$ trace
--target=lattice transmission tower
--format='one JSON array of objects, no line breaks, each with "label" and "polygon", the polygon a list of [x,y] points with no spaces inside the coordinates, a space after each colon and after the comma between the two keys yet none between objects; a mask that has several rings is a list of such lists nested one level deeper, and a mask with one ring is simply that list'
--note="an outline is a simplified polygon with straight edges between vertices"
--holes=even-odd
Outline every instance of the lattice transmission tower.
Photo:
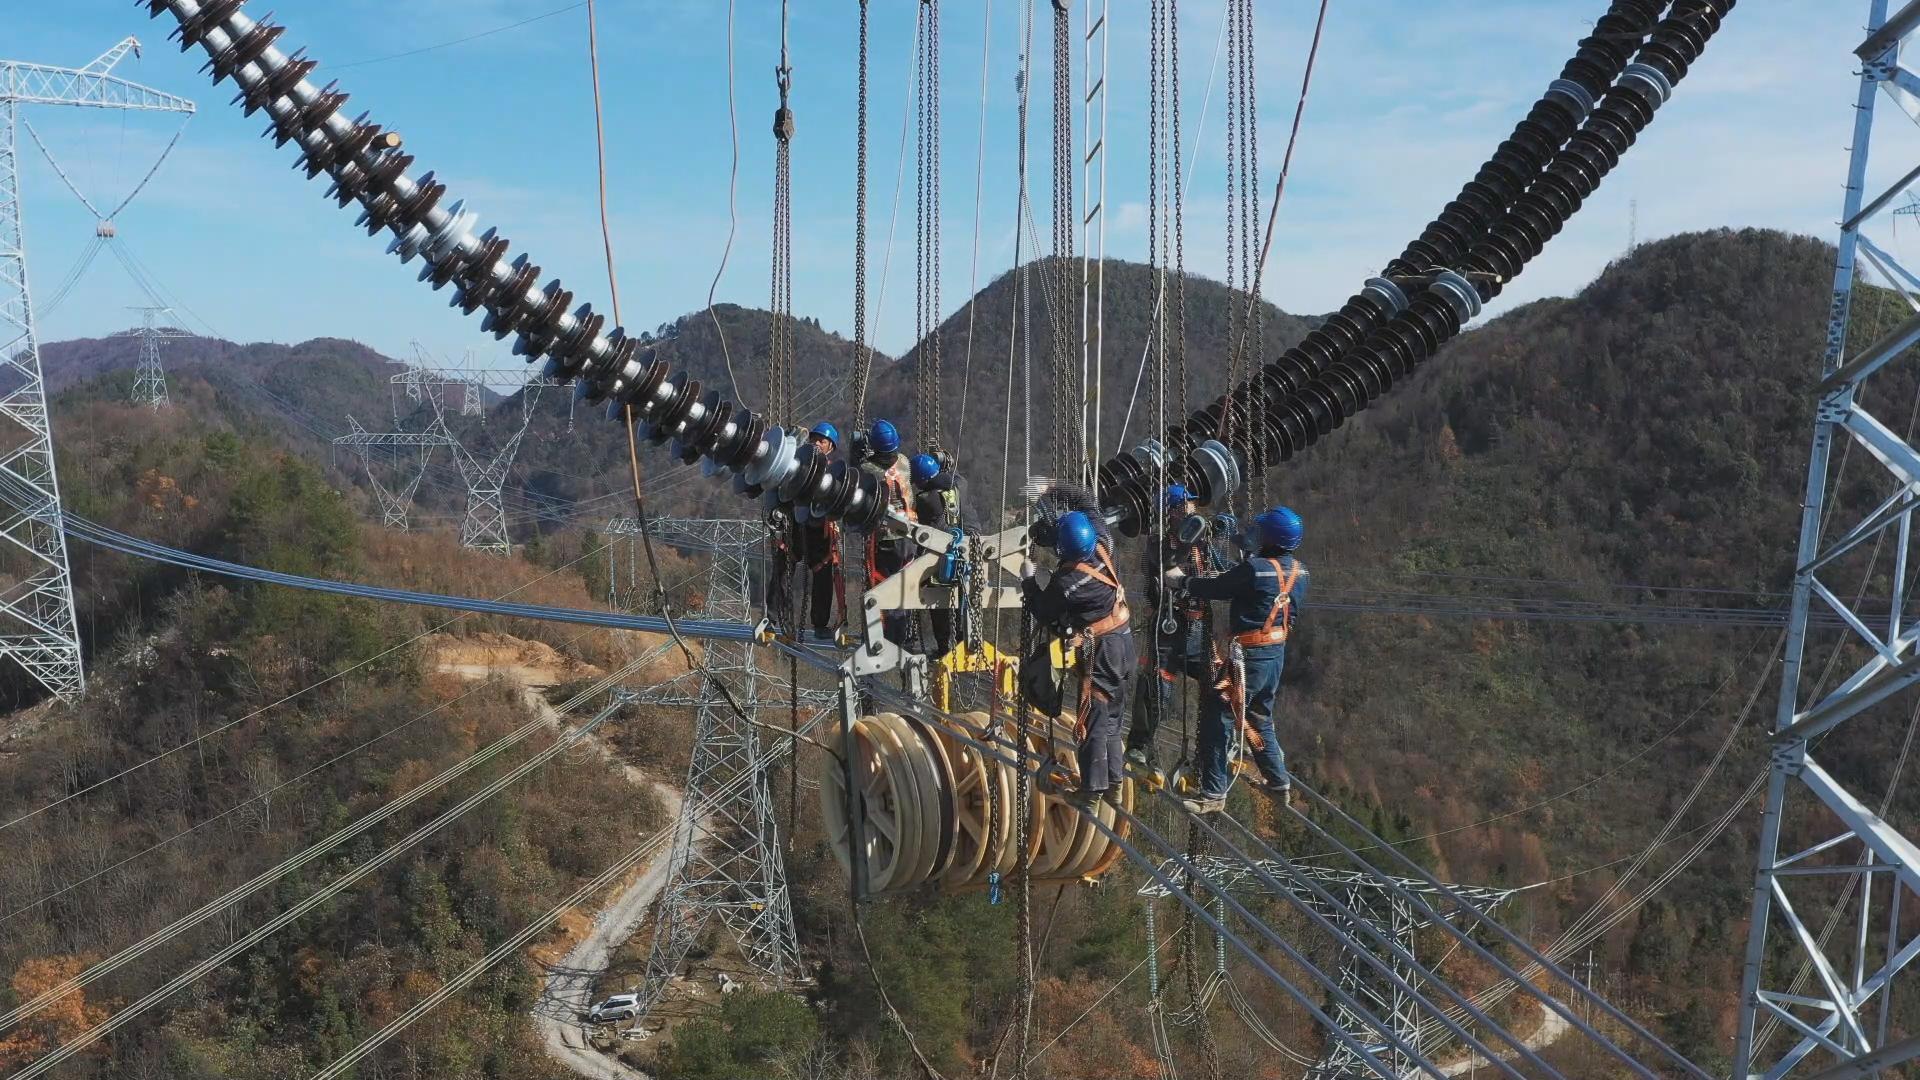
[{"label": "lattice transmission tower", "polygon": [[[530,427],[542,389],[561,384],[534,371],[506,371],[475,366],[470,355],[463,365],[436,364],[416,342],[413,361],[389,380],[412,400],[430,402],[435,417],[429,431],[445,437],[467,489],[467,505],[461,531],[462,547],[503,556],[511,555],[511,542],[504,502],[505,480]],[[490,454],[474,453],[445,423],[445,395],[449,389],[459,392],[461,415],[485,418],[488,393],[504,391],[503,397],[517,391],[521,408],[519,423],[508,439]]]},{"label": "lattice transmission tower", "polygon": [[168,340],[195,337],[194,333],[169,325],[159,325],[160,318],[174,314],[172,309],[164,306],[147,306],[130,309],[142,313],[142,327],[115,333],[114,337],[136,337],[140,339],[140,356],[136,366],[131,398],[135,404],[144,405],[156,411],[170,405],[165,372],[161,359],[161,342]]},{"label": "lattice transmission tower", "polygon": [[[1257,864],[1269,877],[1284,882],[1297,901],[1320,913],[1343,931],[1352,944],[1345,950],[1338,977],[1340,988],[1392,1028],[1396,1036],[1425,1055],[1439,1049],[1436,1026],[1422,1023],[1422,1014],[1412,996],[1361,957],[1360,948],[1409,986],[1422,987],[1424,977],[1415,967],[1418,933],[1435,924],[1415,908],[1411,898],[1418,897],[1434,912],[1446,911],[1449,921],[1463,915],[1440,890],[1414,879],[1390,878],[1304,863],[1293,868],[1338,902],[1333,904],[1277,864],[1263,861]],[[1412,1059],[1381,1038],[1377,1030],[1343,1003],[1335,1003],[1331,1019],[1379,1060],[1407,1076],[1422,1075],[1432,1061]],[[1306,1068],[1301,1080],[1352,1080],[1378,1074],[1343,1041],[1333,1040],[1326,1054]],[[1268,888],[1248,863],[1220,856],[1201,856],[1195,866],[1230,889],[1256,894]],[[1137,891],[1147,902],[1147,940],[1152,994],[1158,993],[1160,944],[1154,902],[1171,894],[1161,880],[1150,880]],[[1447,885],[1448,890],[1490,913],[1518,890],[1478,886]],[[1216,940],[1214,974],[1196,1004],[1204,1009],[1227,977],[1225,944]],[[1165,880],[1180,880],[1182,869],[1170,859],[1160,867]],[[1368,927],[1395,943],[1399,953],[1385,949],[1367,933]],[[1216,908],[1219,918],[1226,914],[1223,906]],[[1246,1003],[1235,1001],[1236,1011]]]},{"label": "lattice transmission tower", "polygon": [[0,613],[9,631],[0,635],[0,652],[16,661],[60,699],[73,700],[85,687],[72,582],[64,537],[60,527],[61,504],[29,281],[18,153],[18,128],[24,107],[59,106],[192,114],[194,103],[109,74],[130,51],[137,54],[138,44],[131,36],[83,67],[73,68],[0,60],[0,418],[0,482],[16,490],[33,509],[0,518],[0,537],[11,550],[0,587]]},{"label": "lattice transmission tower", "polygon": [[[361,456],[369,484],[375,495],[385,527],[399,531],[408,531],[414,497],[426,473],[433,449],[444,446],[458,446],[446,431],[436,409],[434,421],[423,431],[368,432],[350,415],[346,416],[351,431],[332,440],[333,447],[354,450]],[[400,483],[390,484],[382,481],[374,463],[379,450],[397,453],[406,450],[416,451],[411,471],[402,471]]]},{"label": "lattice transmission tower", "polygon": [[[1875,414],[1891,396],[1909,396],[1920,329],[1920,281],[1873,237],[1892,230],[1897,201],[1920,179],[1920,168],[1909,171],[1920,145],[1911,117],[1920,116],[1920,75],[1902,65],[1901,51],[1920,22],[1920,2],[1906,3],[1890,18],[1887,0],[1870,0],[1865,38],[1845,63],[1860,63],[1852,138],[1791,597],[1735,1044],[1735,1078],[1910,1076],[1901,1064],[1920,1056],[1920,1037],[1888,1044],[1893,1000],[1916,989],[1907,973],[1920,948],[1908,925],[1920,905],[1920,848],[1897,818],[1911,815],[1912,805],[1896,806],[1905,754],[1895,755],[1903,727],[1912,736],[1909,702],[1891,700],[1920,680],[1920,622],[1908,612],[1914,510],[1920,503],[1920,455],[1911,430]],[[1835,18],[1849,25],[1857,7],[1835,4]],[[1877,502],[1858,500],[1864,469]],[[1859,288],[1858,275],[1869,270],[1883,289]],[[1848,440],[1859,453],[1833,455],[1834,444]],[[1890,152],[1885,162],[1873,162],[1874,150]]]},{"label": "lattice transmission tower", "polygon": [[[695,708],[693,751],[666,884],[655,912],[655,933],[640,992],[643,1015],[658,1005],[689,954],[716,918],[736,942],[744,962],[774,987],[788,985],[799,977],[798,951],[768,772],[780,755],[765,745],[754,725],[737,716],[715,683],[724,683],[734,702],[750,716],[770,703],[751,643],[707,642],[703,669],[636,691],[641,703]],[[753,622],[749,567],[765,542],[767,524],[752,520],[662,520],[651,524],[658,542],[706,553],[711,560],[704,578],[704,618]],[[635,519],[615,519],[609,526],[610,535],[632,535],[640,530]]]}]

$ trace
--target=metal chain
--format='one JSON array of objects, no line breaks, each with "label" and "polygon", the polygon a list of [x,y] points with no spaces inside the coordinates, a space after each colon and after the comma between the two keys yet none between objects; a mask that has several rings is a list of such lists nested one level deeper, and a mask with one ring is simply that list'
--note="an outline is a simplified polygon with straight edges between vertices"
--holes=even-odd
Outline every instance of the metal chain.
[{"label": "metal chain", "polygon": [[[1029,1075],[1028,1064],[1036,985],[1031,902],[1032,843],[1031,839],[1034,774],[1023,770],[1017,783],[1015,817],[1018,868],[1018,901],[1017,934],[1020,983],[1018,1005],[1015,1077],[1025,1080]],[[1030,711],[1023,678],[1016,683],[1016,728],[1020,747],[1024,751],[1031,743]],[[1019,658],[1026,663],[1034,644],[1035,630],[1033,617],[1022,615]]]},{"label": "metal chain", "polygon": [[932,130],[927,137],[927,317],[927,336],[922,344],[927,356],[927,422],[921,429],[929,450],[941,450],[941,308],[941,0],[925,0],[927,15],[927,121]]},{"label": "metal chain", "polygon": [[[928,0],[920,0],[916,13],[917,22],[914,67],[915,147],[915,228],[914,341],[917,348],[924,349],[927,328],[926,307],[928,292],[926,280],[927,234],[927,150],[929,97],[926,91],[929,43],[926,32]],[[927,423],[929,405],[926,378],[925,356],[923,351],[919,359],[915,390],[914,423],[916,430],[923,431]]]},{"label": "metal chain", "polygon": [[916,153],[916,338],[918,353],[916,365],[916,428],[931,449],[938,450],[942,444],[941,297],[940,279],[941,137],[939,0],[919,0],[919,46],[915,54],[919,128]]},{"label": "metal chain", "polygon": [[[1239,106],[1237,0],[1227,0],[1223,15],[1225,21],[1225,151],[1224,180],[1225,240],[1224,244],[1225,278],[1229,300],[1227,333],[1226,384],[1230,387],[1237,385],[1241,361],[1241,306],[1235,294],[1239,283],[1237,233],[1240,221],[1238,174]],[[1231,446],[1235,414],[1234,401],[1229,397],[1223,401],[1214,434],[1223,443]]]},{"label": "metal chain", "polygon": [[[1222,1072],[1218,1046],[1207,1011],[1199,976],[1193,910],[1183,905],[1181,921],[1175,934],[1181,938],[1180,953],[1183,986],[1187,999],[1187,1005],[1194,1015],[1202,1056],[1212,1080],[1221,1080]],[[1185,858],[1195,866],[1208,847],[1197,823],[1189,823]],[[1189,874],[1182,881],[1183,890],[1190,895],[1194,892],[1194,878]]]},{"label": "metal chain", "polygon": [[868,149],[869,0],[859,0],[858,41],[858,79],[856,136],[857,154],[855,195],[856,209],[854,251],[854,359],[853,394],[855,405],[855,428],[864,428],[866,420],[866,402],[872,355],[867,340],[867,283]]},{"label": "metal chain", "polygon": [[[1264,311],[1260,296],[1261,268],[1257,251],[1260,220],[1259,190],[1258,115],[1255,10],[1254,0],[1243,0],[1245,104],[1247,112],[1248,192],[1246,201],[1247,223],[1244,236],[1252,334],[1249,355],[1249,371],[1259,371],[1264,364]],[[1268,439],[1273,420],[1271,411],[1257,408],[1257,399],[1248,396],[1242,411],[1257,413],[1260,430],[1245,433],[1249,441]],[[1262,472],[1262,502],[1270,502],[1275,470],[1267,469]],[[1249,484],[1244,497],[1250,501],[1253,495]]]},{"label": "metal chain", "polygon": [[[867,392],[871,367],[872,352],[867,339],[867,246],[869,137],[869,0],[859,0],[856,147],[854,329],[854,366],[852,391],[855,409],[855,430],[866,427]],[[857,610],[867,578],[864,543],[858,543],[850,529],[841,532],[842,559],[839,571],[843,585],[850,577],[854,583],[841,614],[843,620],[851,620],[850,611]]]},{"label": "metal chain", "polygon": [[[1166,0],[1150,0],[1149,58],[1148,191],[1148,263],[1155,286],[1156,303],[1149,350],[1150,371],[1148,412],[1155,432],[1165,428],[1165,379],[1167,308],[1164,229],[1167,220],[1162,210],[1161,172],[1164,166],[1165,146],[1163,135],[1162,91],[1165,77],[1163,55]],[[1157,486],[1164,490],[1165,478],[1162,465]],[[1157,617],[1152,624],[1156,635],[1159,623]]]},{"label": "metal chain", "polygon": [[1054,292],[1050,324],[1052,342],[1055,461],[1056,476],[1077,481],[1082,477],[1080,422],[1083,394],[1071,341],[1072,331],[1074,224],[1072,119],[1074,102],[1071,81],[1071,45],[1068,0],[1053,0],[1053,155],[1052,159]]},{"label": "metal chain", "polygon": [[[1178,0],[1167,0],[1169,110],[1170,114],[1171,186],[1173,242],[1173,301],[1175,328],[1172,353],[1175,380],[1179,389],[1177,416],[1189,415],[1187,351],[1187,282],[1184,270],[1184,154],[1181,125],[1182,107]],[[1182,477],[1167,477],[1171,482]]]}]

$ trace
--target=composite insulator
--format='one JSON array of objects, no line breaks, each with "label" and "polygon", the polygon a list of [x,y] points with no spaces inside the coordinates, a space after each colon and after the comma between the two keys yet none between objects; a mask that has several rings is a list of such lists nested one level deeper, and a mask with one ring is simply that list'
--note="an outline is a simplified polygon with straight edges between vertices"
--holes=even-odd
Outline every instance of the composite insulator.
[{"label": "composite insulator", "polygon": [[1593,192],[1649,123],[1705,47],[1737,0],[1678,0],[1562,151],[1551,158],[1542,175],[1460,260],[1460,270],[1435,274],[1430,287],[1393,319],[1374,330],[1360,346],[1299,391],[1275,403],[1269,453],[1284,460],[1345,421],[1422,365],[1535,257]]},{"label": "composite insulator", "polygon": [[[658,443],[670,442],[682,459],[717,477],[730,477],[740,493],[796,502],[812,513],[869,529],[885,516],[878,481],[868,472],[816,458],[800,433],[769,425],[766,419],[702,389],[684,372],[669,374],[666,363],[585,305],[573,306],[573,296],[556,278],[542,282],[541,268],[524,253],[508,258],[510,243],[491,229],[479,233],[478,218],[461,200],[446,201],[446,188],[429,173],[416,179],[409,173],[414,159],[399,150],[399,137],[362,114],[350,120],[341,112],[348,96],[331,83],[320,89],[308,80],[317,65],[298,51],[289,56],[276,47],[284,28],[243,14],[244,0],[138,0],[154,16],[171,13],[183,49],[202,48],[216,83],[232,77],[240,88],[236,101],[248,114],[265,110],[272,122],[265,134],[278,145],[297,144],[297,168],[332,181],[327,194],[342,205],[360,204],[359,223],[371,233],[390,232],[389,251],[404,261],[425,260],[419,276],[437,290],[452,285],[451,304],[470,314],[483,312],[483,328],[501,338],[515,337],[514,352],[530,361],[543,360],[548,377],[575,384],[580,398],[606,403],[610,415],[631,420],[640,434]],[[788,111],[775,124],[790,135],[793,117]]]},{"label": "composite insulator", "polygon": [[[1226,435],[1225,415],[1272,417],[1278,404],[1302,389],[1361,344],[1372,331],[1407,309],[1414,286],[1424,286],[1434,269],[1454,266],[1540,175],[1556,151],[1570,139],[1603,94],[1622,73],[1666,6],[1668,0],[1615,0],[1527,114],[1460,191],[1396,259],[1293,348],[1164,435],[1169,479],[1190,484],[1203,478],[1192,455],[1207,439]],[[1138,511],[1153,504],[1155,475],[1135,477],[1119,487],[1102,480],[1101,503],[1130,536],[1148,519]],[[1290,455],[1289,443],[1260,437],[1259,425],[1240,424],[1226,444],[1248,475],[1258,474]],[[1120,455],[1101,468],[1103,479],[1112,467],[1125,470]]]}]

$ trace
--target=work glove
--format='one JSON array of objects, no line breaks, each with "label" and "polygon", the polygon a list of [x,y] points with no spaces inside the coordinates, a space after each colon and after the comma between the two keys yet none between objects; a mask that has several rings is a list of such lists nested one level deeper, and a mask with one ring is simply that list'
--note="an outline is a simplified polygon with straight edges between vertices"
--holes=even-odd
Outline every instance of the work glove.
[{"label": "work glove", "polygon": [[1176,592],[1183,591],[1186,585],[1187,571],[1179,567],[1174,567],[1165,571],[1162,576],[1162,583],[1168,590]]},{"label": "work glove", "polygon": [[1022,580],[1034,580],[1037,574],[1037,568],[1033,561],[1029,558],[1023,558],[1019,568],[1020,576]]}]

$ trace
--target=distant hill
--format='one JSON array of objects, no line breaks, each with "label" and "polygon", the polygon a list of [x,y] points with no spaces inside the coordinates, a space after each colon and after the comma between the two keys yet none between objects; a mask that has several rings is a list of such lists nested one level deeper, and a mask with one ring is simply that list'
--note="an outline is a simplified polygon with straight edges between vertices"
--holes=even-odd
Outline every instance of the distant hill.
[{"label": "distant hill", "polygon": [[[1051,336],[1044,279],[1055,264],[1043,259],[1028,266],[1030,314],[1019,314],[1020,272],[1012,269],[994,280],[941,324],[941,376],[944,429],[961,458],[961,472],[973,479],[973,502],[998,499],[1002,437],[1010,421],[1017,455],[1024,423],[1030,420],[1034,433],[1033,460],[1036,470],[1051,470]],[[1105,269],[1103,378],[1099,379],[1102,458],[1122,449],[1119,438],[1124,430],[1129,447],[1148,436],[1152,388],[1138,377],[1155,320],[1156,276],[1151,266],[1111,259]],[[1220,283],[1189,273],[1186,292],[1187,385],[1183,394],[1190,408],[1206,406],[1226,385],[1230,306],[1238,295]],[[916,381],[923,350],[917,346],[873,385],[874,410],[901,421],[913,420]],[[1306,335],[1315,322],[1261,302],[1264,354],[1270,360]],[[1032,325],[1030,382],[1017,369],[1010,389],[1008,363],[1017,318]],[[1076,370],[1081,362],[1081,326],[1077,285],[1072,300],[1068,349]],[[1169,360],[1166,412],[1170,419],[1181,415],[1182,388]],[[1081,269],[1076,260],[1071,268],[1076,283]]]}]

